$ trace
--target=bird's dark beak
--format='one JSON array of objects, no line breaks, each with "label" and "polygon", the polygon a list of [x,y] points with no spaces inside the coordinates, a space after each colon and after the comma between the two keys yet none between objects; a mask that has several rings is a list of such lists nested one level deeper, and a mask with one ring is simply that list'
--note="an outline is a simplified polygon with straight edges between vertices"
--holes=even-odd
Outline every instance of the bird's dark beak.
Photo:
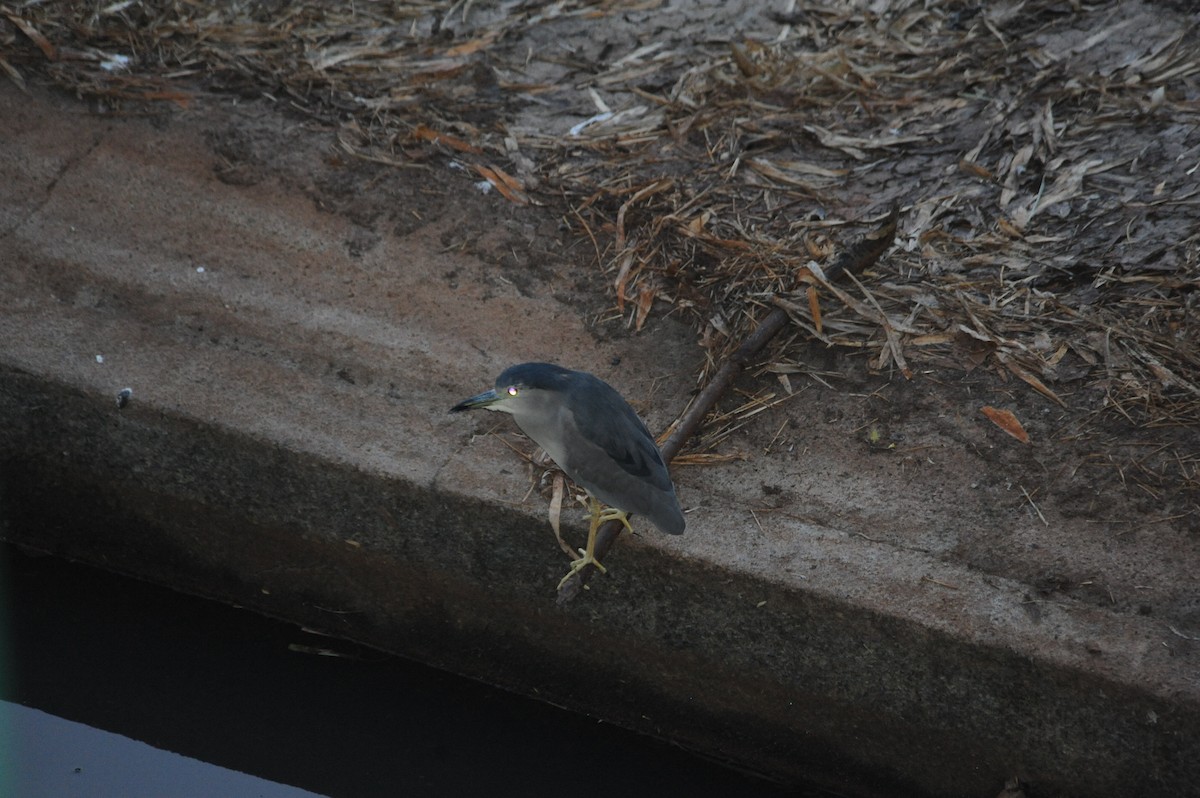
[{"label": "bird's dark beak", "polygon": [[489,390],[467,399],[452,407],[449,412],[458,412],[480,408],[485,408],[501,399],[494,390]]}]

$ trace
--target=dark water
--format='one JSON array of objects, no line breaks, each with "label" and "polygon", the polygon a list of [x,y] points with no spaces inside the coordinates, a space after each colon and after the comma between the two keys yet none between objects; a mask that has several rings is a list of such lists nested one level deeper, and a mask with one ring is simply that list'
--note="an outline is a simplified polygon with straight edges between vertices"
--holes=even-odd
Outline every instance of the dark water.
[{"label": "dark water", "polygon": [[[307,634],[293,626],[52,558],[30,558],[5,545],[0,546],[0,635],[0,697],[13,704],[0,706],[0,737],[20,737],[7,750],[9,791],[0,776],[0,794],[11,795],[13,772],[24,780],[22,795],[137,796],[259,796],[281,798],[305,795],[285,784],[327,796],[605,795],[689,794],[745,796],[820,795],[784,789],[661,743],[590,719],[377,652]],[[328,657],[288,650],[290,645],[335,649],[348,657]]]}]

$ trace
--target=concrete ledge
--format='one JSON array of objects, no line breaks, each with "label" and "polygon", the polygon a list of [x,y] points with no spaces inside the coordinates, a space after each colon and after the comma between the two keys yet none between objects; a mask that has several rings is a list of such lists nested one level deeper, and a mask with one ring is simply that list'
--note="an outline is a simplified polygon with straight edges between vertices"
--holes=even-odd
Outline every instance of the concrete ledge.
[{"label": "concrete ledge", "polygon": [[[486,385],[501,364],[552,354],[565,364],[606,363],[619,353],[627,370],[611,378],[630,395],[676,407],[687,392],[688,332],[669,323],[636,342],[597,342],[550,285],[523,291],[497,280],[488,266],[440,246],[454,216],[356,257],[341,245],[356,233],[351,220],[320,213],[280,182],[239,189],[213,180],[200,132],[221,109],[197,110],[177,127],[92,119],[62,100],[21,98],[10,86],[0,90],[0,137],[13,144],[0,170],[2,272],[0,330],[0,535],[21,545],[100,565],[341,635],[607,719],[785,779],[813,779],[856,794],[994,796],[1011,776],[1028,780],[1040,795],[1183,796],[1200,784],[1200,693],[1197,642],[1141,617],[1070,602],[1032,602],[1022,581],[964,567],[919,547],[872,541],[852,531],[783,519],[764,532],[738,511],[756,479],[799,484],[795,462],[769,459],[680,477],[685,504],[696,510],[681,541],[653,535],[624,541],[611,562],[613,574],[566,609],[555,608],[553,588],[565,565],[536,502],[520,503],[529,485],[519,460],[493,436],[475,438],[445,408]],[[133,386],[133,403],[118,410],[116,392]]]},{"label": "concrete ledge", "polygon": [[[857,790],[897,788],[946,795],[988,795],[1005,772],[1082,794],[1185,794],[1196,764],[1195,707],[1144,685],[1120,682],[995,644],[986,645],[819,594],[641,547],[620,558],[619,575],[564,612],[555,609],[548,588],[544,537],[529,533],[540,523],[526,514],[327,461],[266,441],[148,409],[119,413],[108,395],[93,396],[10,369],[0,372],[4,409],[3,517],[5,538],[352,638],[611,720],[786,778],[813,778]],[[1110,634],[1111,630],[1052,615],[1042,620],[1064,638]]]}]

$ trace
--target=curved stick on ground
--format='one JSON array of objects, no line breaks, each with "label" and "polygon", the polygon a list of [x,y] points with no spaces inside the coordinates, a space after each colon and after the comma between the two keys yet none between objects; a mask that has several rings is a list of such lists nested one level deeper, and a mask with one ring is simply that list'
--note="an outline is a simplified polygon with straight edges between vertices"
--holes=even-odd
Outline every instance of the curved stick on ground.
[{"label": "curved stick on ground", "polygon": [[[788,322],[788,312],[777,307],[767,315],[718,370],[711,380],[697,396],[662,447],[663,460],[669,465],[696,431],[724,392],[745,367]],[[843,252],[825,271],[828,280],[836,279],[847,273],[859,274],[880,258],[893,243],[898,221],[898,207],[894,205],[880,227]],[[566,578],[559,587],[557,603],[561,605],[573,599],[596,570],[590,565]],[[607,522],[598,530],[595,546],[595,558],[602,559],[612,547],[624,527],[618,522]]]}]

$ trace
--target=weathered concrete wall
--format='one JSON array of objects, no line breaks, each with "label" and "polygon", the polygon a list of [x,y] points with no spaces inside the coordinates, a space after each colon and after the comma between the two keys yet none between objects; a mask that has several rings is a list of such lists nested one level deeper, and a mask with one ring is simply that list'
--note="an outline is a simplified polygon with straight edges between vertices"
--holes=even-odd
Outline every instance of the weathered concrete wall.
[{"label": "weathered concrete wall", "polygon": [[1135,682],[1125,684],[999,646],[982,645],[899,618],[642,547],[621,562],[621,578],[561,612],[550,599],[542,538],[529,532],[540,523],[526,514],[328,461],[263,440],[144,407],[118,411],[111,399],[7,368],[1,373],[3,418],[2,515],[6,539],[258,610],[570,706],[786,777],[815,776],[859,788],[902,784],[945,795],[988,795],[998,775],[1010,772],[1093,796],[1134,789],[1139,794],[1184,795],[1197,766],[1194,708]]},{"label": "weathered concrete wall", "polygon": [[[439,248],[431,232],[389,242],[361,261],[342,251],[351,223],[312,210],[307,201],[271,185],[242,190],[213,180],[196,133],[76,115],[66,127],[63,106],[0,88],[0,134],[9,150],[0,168],[0,308],[0,534],[6,539],[319,628],[570,707],[789,779],[812,778],[860,793],[994,796],[1011,775],[1031,780],[1041,794],[1183,796],[1200,784],[1200,691],[1197,644],[1153,621],[1089,606],[1030,601],[1026,584],[954,565],[924,551],[786,519],[764,534],[741,510],[747,483],[788,479],[793,463],[769,460],[680,476],[686,504],[695,509],[684,539],[627,539],[611,557],[612,574],[567,608],[555,607],[553,587],[565,566],[536,501],[520,503],[529,484],[518,458],[493,437],[468,439],[497,420],[446,418],[451,403],[486,386],[499,365],[553,353],[567,364],[608,363],[617,352],[640,378],[630,395],[646,396],[665,359],[687,357],[686,329],[666,325],[657,336],[620,345],[596,341],[550,288],[526,293],[492,283],[483,320],[483,266]],[[689,386],[677,375],[658,395],[659,404],[680,404]],[[114,395],[129,384],[134,401],[118,410]],[[458,273],[453,289],[438,274]]]}]

